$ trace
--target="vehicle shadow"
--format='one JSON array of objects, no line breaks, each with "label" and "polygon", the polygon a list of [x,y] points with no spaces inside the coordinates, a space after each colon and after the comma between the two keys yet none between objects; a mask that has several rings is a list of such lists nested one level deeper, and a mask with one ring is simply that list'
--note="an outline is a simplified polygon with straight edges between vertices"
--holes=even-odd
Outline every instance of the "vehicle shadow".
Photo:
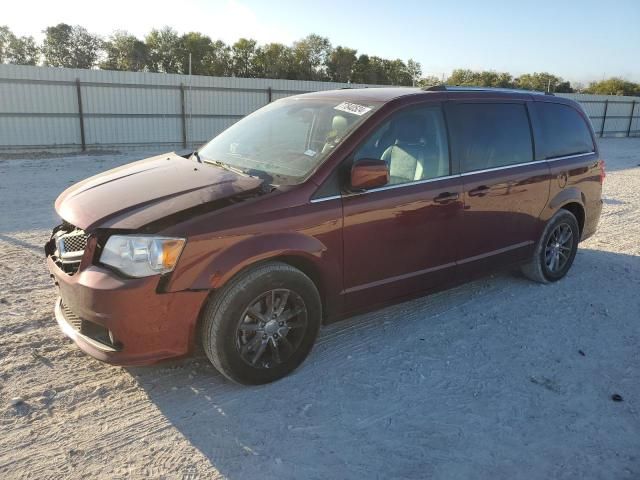
[{"label": "vehicle shadow", "polygon": [[363,315],[326,327],[309,359],[292,375],[273,384],[257,387],[240,387],[225,380],[202,356],[156,367],[128,369],[166,419],[227,478],[460,478],[526,477],[535,470],[535,478],[552,478],[564,475],[587,477],[624,477],[625,468],[636,468],[634,452],[640,432],[632,404],[612,410],[611,391],[620,391],[629,400],[640,397],[640,374],[629,366],[637,363],[640,334],[640,257],[580,248],[574,267],[566,279],[553,285],[539,285],[513,275],[501,274],[447,291]]}]

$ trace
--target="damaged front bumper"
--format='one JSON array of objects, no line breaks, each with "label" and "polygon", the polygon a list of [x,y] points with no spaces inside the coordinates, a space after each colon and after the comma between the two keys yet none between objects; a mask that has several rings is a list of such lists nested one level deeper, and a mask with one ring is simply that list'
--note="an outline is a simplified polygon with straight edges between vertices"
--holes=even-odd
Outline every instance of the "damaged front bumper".
[{"label": "damaged front bumper", "polygon": [[93,265],[81,265],[80,269],[72,275],[62,270],[56,262],[55,256],[47,255],[47,266],[60,293],[55,308],[56,319],[62,331],[76,343],[80,349],[99,360],[118,365],[138,365],[154,363],[161,360],[188,354],[194,342],[195,331],[200,310],[208,295],[207,291],[158,292],[159,276],[131,279],[121,277],[109,270]]}]

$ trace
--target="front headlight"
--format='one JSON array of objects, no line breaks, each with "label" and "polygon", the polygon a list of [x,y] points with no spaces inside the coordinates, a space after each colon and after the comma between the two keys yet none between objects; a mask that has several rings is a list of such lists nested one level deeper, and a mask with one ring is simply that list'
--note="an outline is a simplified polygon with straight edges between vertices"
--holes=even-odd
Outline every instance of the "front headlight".
[{"label": "front headlight", "polygon": [[185,239],[179,238],[144,236],[112,235],[108,240],[100,257],[100,262],[113,267],[129,276],[136,277],[143,277],[170,272],[175,266],[185,244]]}]

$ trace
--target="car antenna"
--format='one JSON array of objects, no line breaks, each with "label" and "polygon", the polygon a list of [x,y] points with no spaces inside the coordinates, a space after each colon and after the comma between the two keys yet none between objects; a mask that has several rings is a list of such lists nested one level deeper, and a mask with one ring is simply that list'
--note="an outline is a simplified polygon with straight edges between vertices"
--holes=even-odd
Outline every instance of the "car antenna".
[{"label": "car antenna", "polygon": [[194,156],[195,156],[198,163],[202,163],[202,161],[199,154],[198,150],[194,150],[193,155]]}]

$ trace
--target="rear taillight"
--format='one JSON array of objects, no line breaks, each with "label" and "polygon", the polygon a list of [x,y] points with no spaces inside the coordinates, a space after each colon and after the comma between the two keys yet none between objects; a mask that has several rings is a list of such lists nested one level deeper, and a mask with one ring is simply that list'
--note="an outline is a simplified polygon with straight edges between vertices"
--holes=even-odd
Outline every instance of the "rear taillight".
[{"label": "rear taillight", "polygon": [[606,177],[605,165],[605,161],[603,160],[599,160],[600,177],[600,181],[601,185],[603,184]]}]

